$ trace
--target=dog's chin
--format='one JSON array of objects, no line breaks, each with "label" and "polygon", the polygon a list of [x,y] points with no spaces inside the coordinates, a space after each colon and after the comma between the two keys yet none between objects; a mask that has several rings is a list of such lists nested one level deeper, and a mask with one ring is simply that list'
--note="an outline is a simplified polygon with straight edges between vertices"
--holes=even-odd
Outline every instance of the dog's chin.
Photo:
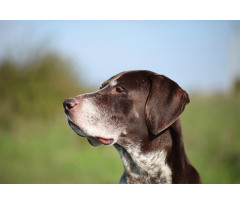
[{"label": "dog's chin", "polygon": [[93,146],[98,146],[102,144],[107,145],[112,145],[114,143],[114,139],[108,139],[100,137],[95,137],[91,136],[86,133],[77,125],[68,117],[67,120],[70,126],[76,134],[82,137],[87,137],[89,143]]},{"label": "dog's chin", "polygon": [[67,120],[70,126],[76,134],[82,137],[87,137],[88,142],[93,146],[98,146],[102,144],[97,138],[93,137],[92,137],[88,135],[77,125],[69,118]]}]

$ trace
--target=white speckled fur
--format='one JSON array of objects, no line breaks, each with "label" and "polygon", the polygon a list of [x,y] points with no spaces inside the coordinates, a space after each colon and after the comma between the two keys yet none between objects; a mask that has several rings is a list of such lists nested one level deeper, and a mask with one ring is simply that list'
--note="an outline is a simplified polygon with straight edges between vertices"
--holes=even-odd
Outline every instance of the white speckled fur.
[{"label": "white speckled fur", "polygon": [[[124,166],[126,174],[130,175],[132,177],[137,178],[141,177],[141,174],[147,173],[149,177],[150,178],[143,177],[145,178],[147,183],[149,182],[150,183],[149,179],[153,178],[159,183],[172,183],[172,172],[170,168],[166,163],[166,152],[163,150],[156,151],[143,154],[138,147],[134,146],[130,145],[132,146],[126,148],[126,150],[128,154],[124,153],[124,151],[119,148],[118,150],[122,159]],[[133,166],[138,169],[134,171],[133,170]],[[134,166],[130,161],[132,160],[134,162]],[[131,158],[131,159],[129,159],[129,154]]]}]

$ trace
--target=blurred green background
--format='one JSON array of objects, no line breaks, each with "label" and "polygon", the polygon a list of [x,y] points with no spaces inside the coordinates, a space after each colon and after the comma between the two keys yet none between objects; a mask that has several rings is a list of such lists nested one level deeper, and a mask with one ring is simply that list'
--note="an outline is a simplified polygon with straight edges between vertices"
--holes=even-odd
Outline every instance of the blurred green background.
[{"label": "blurred green background", "polygon": [[[7,48],[0,47],[5,54],[1,54],[0,63],[0,183],[118,183],[123,171],[122,163],[117,151],[112,147],[101,146],[97,147],[90,146],[87,140],[76,135],[71,129],[67,123],[62,105],[64,99],[87,92],[96,91],[98,87],[89,83],[83,64],[77,72],[74,60],[55,51],[38,46],[31,42],[24,42],[21,48],[17,48],[19,44],[14,44],[11,48],[14,54],[6,53]],[[227,91],[213,91],[206,94],[195,90],[188,91],[191,100],[181,117],[185,148],[190,161],[200,173],[203,183],[240,183],[240,78],[235,74]],[[92,53],[95,41],[91,44],[92,48],[88,50],[89,40],[83,48],[92,54],[92,59],[97,58],[98,54],[105,54],[98,47],[96,53]],[[189,78],[193,77],[194,69],[188,75],[188,71],[181,73],[181,68],[172,74],[180,79],[184,76]],[[74,53],[74,46],[79,47],[84,44],[69,40]],[[100,70],[95,73],[96,77],[106,77],[107,74]],[[105,60],[98,59],[95,63],[107,63],[110,59],[107,53]],[[91,64],[91,60],[82,53],[75,53]],[[133,62],[143,63],[141,53],[137,58],[133,58]],[[93,27],[90,27],[89,33],[95,38],[98,32],[92,32]],[[139,45],[127,41],[126,43],[139,49]],[[107,48],[110,53],[117,50],[108,45]],[[203,72],[214,80],[215,74]],[[166,69],[157,73],[164,74],[170,77]],[[110,38],[111,45],[118,41],[114,38]],[[116,74],[120,71],[112,70],[108,75]],[[173,43],[173,50],[177,42],[182,42],[182,38]],[[182,52],[180,48],[175,54],[179,56]],[[232,60],[239,63],[239,56],[233,51],[238,60]],[[143,26],[147,22],[140,23],[136,22],[138,26]],[[203,77],[200,82],[210,82]],[[134,34],[127,39],[136,39]],[[113,63],[122,65],[113,58]],[[81,37],[85,42],[86,34],[82,31],[85,36]],[[161,61],[156,54],[156,62]],[[193,47],[190,40],[190,52]],[[24,60],[19,60],[19,56],[23,56]],[[112,31],[110,26],[106,32]],[[59,24],[52,21],[51,25]],[[101,31],[99,24],[94,22]],[[147,51],[151,57],[153,53]],[[135,23],[129,23],[129,30],[131,25]],[[36,24],[32,21],[29,25]],[[116,22],[110,22],[113,26]],[[10,32],[6,32],[6,38]],[[176,59],[174,63],[180,63]],[[116,52],[113,56],[120,54]],[[81,22],[85,25],[89,23]],[[11,26],[7,29],[11,31]],[[137,42],[143,40],[139,38]],[[104,48],[100,42],[100,47]],[[190,82],[194,85],[195,81]],[[101,42],[102,38],[98,36]],[[182,43],[185,45],[187,41]],[[184,84],[176,80],[180,84]],[[195,70],[197,72],[200,68]]]},{"label": "blurred green background", "polygon": [[[86,140],[73,133],[66,121],[61,102],[66,98],[90,91],[95,89],[86,87],[74,77],[74,72],[69,63],[53,53],[46,53],[40,57],[36,57],[23,64],[19,64],[7,59],[0,64],[0,91],[1,95],[0,118],[0,183],[118,183],[123,170],[120,158],[116,150],[112,147],[91,147]],[[183,129],[185,146],[189,159],[198,170],[204,183],[240,183],[240,124],[240,94],[239,81],[236,81],[233,91],[226,95],[201,96],[194,93],[190,94],[191,102],[187,107],[181,118]]]}]

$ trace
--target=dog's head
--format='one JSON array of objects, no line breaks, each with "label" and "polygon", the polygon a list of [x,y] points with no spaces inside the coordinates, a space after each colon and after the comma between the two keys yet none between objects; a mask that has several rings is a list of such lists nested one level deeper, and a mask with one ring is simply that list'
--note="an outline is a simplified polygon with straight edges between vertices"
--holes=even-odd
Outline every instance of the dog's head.
[{"label": "dog's head", "polygon": [[68,122],[72,129],[80,136],[87,137],[90,144],[96,146],[101,144],[110,145],[126,141],[135,141],[139,140],[138,135],[150,131],[154,135],[156,135],[174,123],[183,111],[185,106],[189,101],[188,94],[178,86],[175,82],[164,76],[148,71],[129,71],[127,72],[123,72],[114,76],[102,84],[99,91],[92,93],[80,95],[66,100],[63,103]]}]

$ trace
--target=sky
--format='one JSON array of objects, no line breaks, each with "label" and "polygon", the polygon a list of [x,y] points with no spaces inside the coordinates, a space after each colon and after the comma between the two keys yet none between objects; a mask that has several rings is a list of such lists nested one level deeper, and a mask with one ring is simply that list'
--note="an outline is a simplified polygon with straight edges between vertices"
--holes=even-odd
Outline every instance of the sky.
[{"label": "sky", "polygon": [[167,76],[175,81],[184,89],[188,91],[198,91],[202,93],[223,92],[230,89],[234,77],[240,73],[240,42],[239,21],[0,21],[0,60],[9,53],[17,58],[23,57],[27,50],[36,47],[42,46],[56,51],[66,58],[72,61],[79,77],[84,80],[92,86],[99,86],[101,82],[122,71],[143,69],[152,71]]}]

